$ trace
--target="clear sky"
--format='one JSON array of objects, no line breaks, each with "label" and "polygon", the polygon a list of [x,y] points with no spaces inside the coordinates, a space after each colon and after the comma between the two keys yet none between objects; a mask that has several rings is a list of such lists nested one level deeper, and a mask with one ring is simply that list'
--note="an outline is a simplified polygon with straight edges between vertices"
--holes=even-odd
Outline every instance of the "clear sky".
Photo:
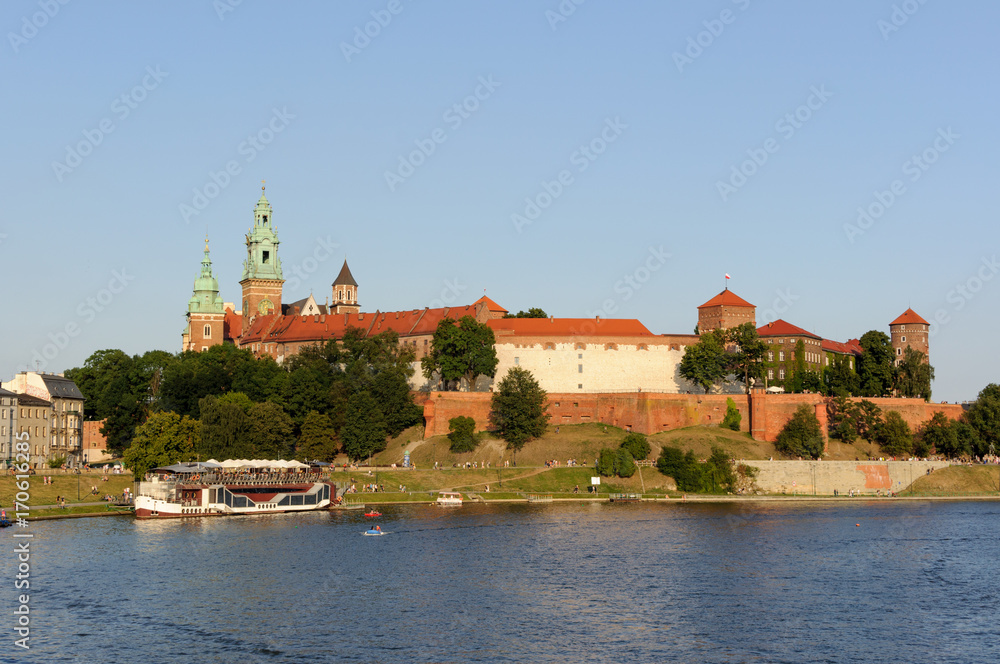
[{"label": "clear sky", "polygon": [[970,400],[989,382],[1000,382],[997,168],[1000,4],[927,0],[612,2],[608,0],[298,2],[195,0],[156,3],[12,0],[0,4],[2,102],[0,260],[3,270],[0,377],[28,367],[63,372],[102,348],[177,350],[207,231],[223,298],[238,303],[244,239],[265,178],[286,276],[285,302],[310,294],[323,303],[346,255],[358,283],[366,312],[471,303],[484,292],[511,311],[539,306],[555,317],[636,317],[655,333],[691,333],[697,306],[721,290],[728,272],[731,289],[757,306],[759,323],[778,317],[841,342],[887,325],[908,307],[938,324],[931,339],[935,399]]}]

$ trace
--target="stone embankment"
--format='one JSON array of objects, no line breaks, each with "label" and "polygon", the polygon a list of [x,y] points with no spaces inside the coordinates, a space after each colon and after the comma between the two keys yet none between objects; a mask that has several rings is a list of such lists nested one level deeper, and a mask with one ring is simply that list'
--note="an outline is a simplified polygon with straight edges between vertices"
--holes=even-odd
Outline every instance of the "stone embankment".
[{"label": "stone embankment", "polygon": [[831,495],[836,491],[844,496],[853,490],[854,494],[871,495],[902,491],[919,478],[936,470],[951,465],[944,461],[776,461],[747,460],[742,462],[758,469],[756,484],[758,490],[767,493],[807,496],[814,495]]}]

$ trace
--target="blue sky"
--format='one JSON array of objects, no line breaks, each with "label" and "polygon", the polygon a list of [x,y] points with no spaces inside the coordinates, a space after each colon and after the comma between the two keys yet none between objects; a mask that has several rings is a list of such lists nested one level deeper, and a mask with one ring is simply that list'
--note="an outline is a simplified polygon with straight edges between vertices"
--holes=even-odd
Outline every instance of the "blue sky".
[{"label": "blue sky", "polygon": [[287,302],[310,294],[323,302],[345,255],[360,286],[359,299],[367,312],[470,303],[484,292],[511,311],[538,306],[555,316],[637,317],[655,333],[690,333],[696,322],[696,307],[722,289],[728,271],[732,290],[758,306],[758,322],[779,317],[836,341],[882,329],[909,306],[936,325],[931,343],[935,399],[970,400],[1000,373],[993,337],[1000,326],[995,165],[1000,143],[996,120],[999,5],[987,2],[849,0],[835,4],[749,0],[700,2],[351,2],[199,1],[152,3],[9,1],[0,6],[4,130],[0,174],[5,212],[0,222],[0,258],[5,276],[0,376],[28,367],[57,371],[79,365],[98,348],[177,350],[206,231],[224,299],[238,303],[243,241],[264,178],[280,238]]}]

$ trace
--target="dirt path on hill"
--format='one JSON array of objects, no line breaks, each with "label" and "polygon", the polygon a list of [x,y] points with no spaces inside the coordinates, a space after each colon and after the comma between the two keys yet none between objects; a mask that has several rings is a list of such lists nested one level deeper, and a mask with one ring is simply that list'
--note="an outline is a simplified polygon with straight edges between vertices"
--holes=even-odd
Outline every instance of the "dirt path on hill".
[{"label": "dirt path on hill", "polygon": [[[522,479],[536,475],[547,471],[549,468],[542,467],[515,477],[502,478],[506,481],[513,481]],[[475,484],[460,485],[452,487],[453,490],[461,489],[471,487],[475,487],[480,484],[484,484],[485,482],[473,483]],[[503,470],[501,469],[497,469],[489,468],[485,470]]]}]

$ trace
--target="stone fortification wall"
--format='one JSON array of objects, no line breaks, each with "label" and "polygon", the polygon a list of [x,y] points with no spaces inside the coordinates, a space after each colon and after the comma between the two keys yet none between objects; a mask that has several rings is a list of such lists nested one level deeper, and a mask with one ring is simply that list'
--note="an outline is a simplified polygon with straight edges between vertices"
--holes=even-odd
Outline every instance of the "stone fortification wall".
[{"label": "stone fortification wall", "polygon": [[881,493],[902,491],[919,478],[937,469],[947,467],[950,463],[943,461],[765,461],[750,460],[743,463],[758,469],[756,487],[763,492],[793,495],[832,495],[835,489],[844,496],[853,490],[855,494],[870,495]]},{"label": "stone fortification wall", "polygon": [[[548,396],[548,410],[551,425],[589,423],[603,423],[650,435],[672,429],[696,425],[719,425],[725,415],[727,398],[732,398],[742,416],[741,429],[752,433],[754,439],[772,442],[800,405],[805,404],[813,408],[825,431],[826,419],[825,401],[820,395],[764,394],[741,395],[630,393],[599,393],[550,392]],[[424,403],[425,437],[448,433],[448,420],[461,415],[473,417],[479,431],[488,428],[491,392],[431,392]],[[961,405],[928,403],[918,399],[871,399],[885,411],[898,411],[913,430],[931,418],[934,412],[942,412],[950,418],[956,418],[962,414]]]}]

